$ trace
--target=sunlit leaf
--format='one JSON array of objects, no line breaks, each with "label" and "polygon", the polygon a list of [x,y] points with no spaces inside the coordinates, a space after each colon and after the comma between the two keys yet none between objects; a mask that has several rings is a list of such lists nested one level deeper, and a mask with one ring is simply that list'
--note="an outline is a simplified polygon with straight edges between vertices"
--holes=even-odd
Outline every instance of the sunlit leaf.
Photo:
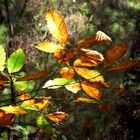
[{"label": "sunlit leaf", "polygon": [[62,16],[57,12],[59,11],[53,10],[49,10],[46,15],[46,17],[48,28],[53,37],[57,39],[59,42],[65,43],[69,42],[68,37],[67,27]]},{"label": "sunlit leaf", "polygon": [[0,126],[4,126],[13,124],[14,120],[15,120],[15,116],[12,114],[6,113],[5,111],[1,110],[0,111]]},{"label": "sunlit leaf", "polygon": [[22,91],[26,90],[28,86],[29,83],[26,81],[16,81],[18,82],[14,82],[14,84],[16,87],[17,88]]},{"label": "sunlit leaf", "polygon": [[5,67],[4,67],[6,59],[6,53],[2,45],[0,45],[0,71],[3,71]]},{"label": "sunlit leaf", "polygon": [[90,70],[85,68],[75,67],[75,72],[76,70],[77,74],[86,79],[92,82],[97,82],[101,81],[104,82],[104,78],[103,77],[98,71],[94,70]]},{"label": "sunlit leaf", "polygon": [[112,106],[113,105],[104,103],[102,104],[101,104],[98,106],[100,110],[104,111],[105,112],[111,113],[112,111]]},{"label": "sunlit leaf", "polygon": [[19,106],[13,106],[9,105],[11,106],[5,106],[0,108],[0,109],[5,111],[6,113],[17,114],[26,114],[28,113]]},{"label": "sunlit leaf", "polygon": [[83,81],[82,83],[81,81],[81,85],[84,92],[85,90],[85,93],[89,95],[89,96],[98,100],[102,99],[101,98],[99,87],[98,85],[93,83],[94,84],[88,83],[90,82]]},{"label": "sunlit leaf", "polygon": [[46,116],[52,121],[55,122],[60,122],[64,120],[68,119],[68,114],[64,112],[54,112],[56,113],[51,113]]},{"label": "sunlit leaf", "polygon": [[47,75],[48,73],[48,71],[46,70],[42,70],[44,71],[40,71],[36,73],[26,75],[26,76],[18,78],[18,79],[15,80],[17,81],[22,81],[35,80],[39,79]]},{"label": "sunlit leaf", "polygon": [[8,57],[7,65],[9,73],[12,73],[17,72],[23,67],[25,59],[25,54],[22,49],[19,49],[17,50],[11,54],[9,58]]},{"label": "sunlit leaf", "polygon": [[74,93],[76,93],[81,90],[80,84],[79,83],[75,83],[73,82],[67,85],[65,85],[65,88],[70,91]]},{"label": "sunlit leaf", "polygon": [[38,111],[39,110],[40,111],[47,107],[49,105],[49,101],[46,97],[46,100],[45,97],[39,97],[41,98],[36,98],[24,101],[23,102],[21,105],[21,107],[27,110],[34,110]]},{"label": "sunlit leaf", "polygon": [[47,41],[43,42],[39,44],[36,46],[34,47],[42,51],[49,53],[53,53],[60,49],[64,49],[64,47],[62,45],[53,43],[53,42],[52,42]]},{"label": "sunlit leaf", "polygon": [[54,89],[59,88],[62,86],[69,84],[70,82],[74,82],[73,78],[72,80],[70,80],[63,78],[55,78],[55,79],[47,81],[43,87],[42,88]]},{"label": "sunlit leaf", "polygon": [[31,95],[28,93],[22,93],[18,98],[21,100],[26,100],[31,98]]},{"label": "sunlit leaf", "polygon": [[105,57],[104,61],[104,65],[105,67],[109,65],[111,63],[117,60],[123,56],[126,52],[128,48],[128,43],[126,42],[122,42],[124,43],[117,44],[113,46],[105,52],[104,58]]},{"label": "sunlit leaf", "polygon": [[68,80],[73,79],[73,78],[75,74],[74,69],[72,68],[67,67],[63,67],[63,69],[62,67],[60,73],[62,77],[68,79]]},{"label": "sunlit leaf", "polygon": [[125,70],[135,66],[140,65],[140,60],[129,60],[127,61],[126,61],[122,63],[107,69],[108,72],[117,71],[121,70]]},{"label": "sunlit leaf", "polygon": [[87,98],[80,97],[73,101],[73,102],[80,103],[80,102],[89,103],[97,103],[95,100]]},{"label": "sunlit leaf", "polygon": [[102,31],[98,31],[98,33],[97,31],[95,35],[94,33],[94,35],[90,37],[79,41],[78,44],[79,45],[86,48],[90,48],[101,43],[109,42],[112,41],[110,37],[103,32]]},{"label": "sunlit leaf", "polygon": [[41,127],[42,128],[49,125],[49,123],[45,117],[41,115],[37,118],[37,119],[36,123],[37,121],[37,126]]}]

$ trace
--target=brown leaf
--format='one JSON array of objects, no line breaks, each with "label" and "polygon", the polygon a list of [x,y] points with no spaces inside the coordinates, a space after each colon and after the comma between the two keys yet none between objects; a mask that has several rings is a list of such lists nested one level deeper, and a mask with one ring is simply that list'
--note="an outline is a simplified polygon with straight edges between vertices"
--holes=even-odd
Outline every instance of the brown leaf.
[{"label": "brown leaf", "polygon": [[111,113],[112,111],[112,105],[103,103],[104,104],[101,104],[98,106],[100,110],[104,111],[105,112]]},{"label": "brown leaf", "polygon": [[52,121],[55,122],[60,122],[64,120],[68,119],[68,114],[64,112],[54,112],[56,113],[51,113],[46,116]]},{"label": "brown leaf", "polygon": [[72,68],[67,67],[63,67],[63,69],[62,67],[60,73],[62,77],[68,79],[68,80],[73,79],[73,78],[75,74],[74,69]]},{"label": "brown leaf", "polygon": [[89,96],[98,100],[102,99],[101,98],[101,97],[99,89],[99,85],[97,84],[92,83],[94,84],[92,84],[88,82],[84,81],[80,83],[82,84],[81,85],[84,92],[85,91]]},{"label": "brown leaf", "polygon": [[81,40],[77,43],[77,44],[86,48],[90,48],[101,43],[104,43],[112,41],[110,37],[105,34],[105,33],[101,31],[97,31],[99,32],[95,32],[97,33],[92,36],[92,37]]},{"label": "brown leaf", "polygon": [[42,51],[49,53],[54,53],[58,50],[60,49],[64,49],[64,47],[62,45],[53,43],[54,42],[44,41],[46,42],[42,42],[36,46],[34,47]]},{"label": "brown leaf", "polygon": [[15,80],[18,81],[22,81],[35,80],[39,79],[47,75],[48,74],[48,70],[42,70],[44,71],[40,71],[38,72],[33,74],[29,74],[23,77],[21,77]]},{"label": "brown leaf", "polygon": [[122,42],[124,43],[117,44],[113,46],[109,49],[106,51],[104,56],[105,58],[103,64],[104,62],[104,67],[108,66],[109,64],[117,60],[123,56],[126,52],[128,48],[128,43],[126,42]]},{"label": "brown leaf", "polygon": [[74,102],[78,103],[81,102],[90,103],[94,103],[94,100],[87,98],[80,97],[73,101]]},{"label": "brown leaf", "polygon": [[48,10],[48,11],[46,15],[46,17],[48,28],[53,37],[55,38],[60,42],[65,43],[69,42],[68,37],[67,27],[65,23],[63,18],[62,17],[58,12],[58,11],[51,9],[53,10]]},{"label": "brown leaf", "polygon": [[122,85],[121,83],[117,85],[114,90],[118,93],[121,94],[125,94],[126,92],[126,90],[124,86],[123,87],[123,83]]},{"label": "brown leaf", "polygon": [[135,66],[138,65],[140,65],[140,60],[130,60],[126,61],[122,63],[107,69],[108,72],[117,71],[121,70],[125,70]]},{"label": "brown leaf", "polygon": [[76,67],[74,68],[77,74],[86,79],[90,81],[91,82],[100,82],[98,81],[104,82],[104,78],[103,77],[98,71],[94,70],[90,70],[85,68]]},{"label": "brown leaf", "polygon": [[15,116],[12,114],[4,112],[6,111],[0,110],[0,126],[4,126],[13,124],[14,120],[15,120]]}]

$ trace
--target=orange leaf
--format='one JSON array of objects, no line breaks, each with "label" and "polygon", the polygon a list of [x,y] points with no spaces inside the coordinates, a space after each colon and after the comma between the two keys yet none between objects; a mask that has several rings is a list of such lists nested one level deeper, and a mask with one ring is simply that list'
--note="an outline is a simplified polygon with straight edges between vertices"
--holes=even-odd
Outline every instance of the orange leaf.
[{"label": "orange leaf", "polygon": [[52,42],[46,41],[44,42],[43,42],[39,44],[36,46],[35,47],[40,50],[48,53],[53,53],[60,49],[64,49],[64,47],[59,44],[56,44]]},{"label": "orange leaf", "polygon": [[122,63],[107,69],[108,72],[117,71],[121,70],[125,70],[135,66],[138,65],[140,65],[140,60],[128,60],[130,61],[126,61]]},{"label": "orange leaf", "polygon": [[23,77],[21,77],[15,80],[18,81],[22,81],[35,80],[39,79],[47,75],[48,73],[48,71],[46,70],[42,70],[44,71],[40,71],[38,72],[33,74],[29,74]]},{"label": "orange leaf", "polygon": [[75,74],[74,69],[72,68],[65,67],[61,68],[61,69],[60,73],[62,77],[68,79],[68,80],[73,79],[73,78]]},{"label": "orange leaf", "polygon": [[89,96],[98,100],[102,99],[101,98],[101,97],[98,84],[93,84],[95,83],[92,84],[88,82],[84,81],[80,83],[82,84],[81,85],[84,92],[85,91]]},{"label": "orange leaf", "polygon": [[80,97],[73,101],[74,102],[78,103],[81,102],[90,103],[94,103],[94,100],[87,98]]},{"label": "orange leaf", "polygon": [[74,93],[76,93],[81,90],[80,84],[78,83],[71,83],[67,85],[65,85],[65,87],[66,89]]},{"label": "orange leaf", "polygon": [[77,74],[86,79],[90,81],[91,82],[100,82],[98,81],[104,82],[104,78],[103,77],[98,71],[94,70],[90,70],[85,68],[76,67],[74,68]]},{"label": "orange leaf", "polygon": [[97,31],[99,32],[95,32],[97,33],[92,36],[92,37],[81,40],[78,42],[78,45],[82,46],[86,48],[90,48],[101,43],[109,42],[112,41],[110,37],[105,34],[105,33],[101,31]]},{"label": "orange leaf", "polygon": [[58,12],[59,11],[53,10],[49,10],[46,15],[46,17],[48,28],[53,37],[55,38],[60,42],[65,43],[69,42],[68,37],[67,27],[62,17]]},{"label": "orange leaf", "polygon": [[64,112],[54,112],[56,113],[51,113],[47,115],[48,118],[54,122],[58,122],[68,119],[68,114]]},{"label": "orange leaf", "polygon": [[26,114],[28,113],[19,106],[13,106],[9,105],[11,106],[5,106],[0,108],[0,109],[5,111],[6,113],[17,114]]},{"label": "orange leaf", "polygon": [[112,47],[105,52],[104,67],[108,66],[109,64],[117,60],[123,56],[126,52],[128,48],[128,43],[126,42],[122,42],[124,43],[117,44]]},{"label": "orange leaf", "polygon": [[104,104],[101,104],[98,106],[100,110],[104,111],[105,112],[111,113],[112,111],[112,105],[103,103]]},{"label": "orange leaf", "polygon": [[10,125],[14,122],[15,118],[13,114],[6,113],[5,111],[1,110],[0,111],[0,126]]},{"label": "orange leaf", "polygon": [[42,110],[48,106],[49,105],[49,101],[47,97],[47,100],[45,97],[41,97],[39,98],[32,99],[25,101],[23,101],[22,105],[21,103],[21,107],[29,106],[28,107],[36,108],[41,111]]},{"label": "orange leaf", "polygon": [[22,93],[19,97],[20,100],[26,100],[31,98],[31,95],[28,93]]}]

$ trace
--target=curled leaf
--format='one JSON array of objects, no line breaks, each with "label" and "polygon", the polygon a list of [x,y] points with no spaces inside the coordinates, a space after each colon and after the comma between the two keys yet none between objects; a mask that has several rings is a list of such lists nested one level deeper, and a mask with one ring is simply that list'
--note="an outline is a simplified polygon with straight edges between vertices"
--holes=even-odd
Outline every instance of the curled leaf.
[{"label": "curled leaf", "polygon": [[128,60],[130,61],[126,61],[122,63],[107,69],[108,72],[117,71],[121,70],[125,70],[135,66],[138,65],[140,65],[140,60]]},{"label": "curled leaf", "polygon": [[104,67],[108,66],[109,64],[121,58],[126,52],[128,48],[128,43],[126,42],[122,42],[124,43],[117,44],[113,46],[109,49],[106,51],[104,56],[105,58],[103,64],[104,62]]},{"label": "curled leaf", "polygon": [[53,37],[55,38],[60,42],[65,43],[69,42],[68,37],[67,27],[65,23],[63,18],[62,17],[58,12],[58,11],[51,9],[53,10],[49,10],[46,15],[46,17],[48,28]]},{"label": "curled leaf", "polygon": [[53,53],[60,49],[64,49],[64,47],[62,45],[53,43],[53,42],[52,42],[47,41],[43,42],[39,44],[36,46],[34,47],[42,51],[49,53]]},{"label": "curled leaf", "polygon": [[67,67],[63,67],[63,69],[62,67],[60,73],[62,77],[67,79],[70,80],[68,79],[73,79],[73,78],[75,74],[74,69],[72,68]]},{"label": "curled leaf", "polygon": [[95,35],[94,33],[94,35],[90,37],[79,41],[77,44],[84,47],[85,48],[90,48],[101,43],[109,42],[112,41],[110,37],[103,32],[101,31],[97,31]]},{"label": "curled leaf", "polygon": [[68,114],[64,112],[54,112],[56,113],[51,113],[46,116],[52,121],[55,122],[60,122],[64,120],[68,119]]},{"label": "curled leaf", "polygon": [[72,102],[80,103],[78,102],[90,103],[94,103],[95,101],[95,100],[87,98],[80,97],[78,98]]}]

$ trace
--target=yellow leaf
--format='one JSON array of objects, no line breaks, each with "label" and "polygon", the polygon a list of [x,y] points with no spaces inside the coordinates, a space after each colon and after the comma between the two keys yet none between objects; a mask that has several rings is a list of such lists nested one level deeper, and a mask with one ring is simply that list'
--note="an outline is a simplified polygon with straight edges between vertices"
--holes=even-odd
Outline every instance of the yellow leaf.
[{"label": "yellow leaf", "polygon": [[49,103],[49,100],[47,99],[44,98],[46,97],[39,97],[41,98],[37,98],[24,101],[23,102],[21,105],[21,107],[25,107],[26,106],[34,108],[36,108],[40,111],[47,107]]},{"label": "yellow leaf", "polygon": [[94,100],[87,98],[80,97],[73,101],[74,102],[78,103],[81,102],[90,103],[94,103]]},{"label": "yellow leaf", "polygon": [[48,118],[54,122],[58,122],[68,119],[68,114],[64,112],[54,112],[56,113],[51,113],[47,115]]},{"label": "yellow leaf", "polygon": [[93,83],[94,84],[84,81],[80,83],[82,84],[81,85],[84,92],[85,91],[89,96],[98,100],[102,99],[101,98],[100,91],[99,90],[99,86],[98,85]]},{"label": "yellow leaf", "polygon": [[28,93],[22,93],[19,97],[20,100],[26,100],[31,98],[31,95]]},{"label": "yellow leaf", "polygon": [[125,70],[135,66],[138,65],[140,65],[140,60],[128,60],[130,61],[126,61],[122,63],[107,69],[108,72],[117,71],[121,70]]},{"label": "yellow leaf", "polygon": [[72,68],[65,67],[61,68],[61,69],[60,73],[62,77],[68,79],[68,80],[73,79],[73,78],[75,74],[74,69]]},{"label": "yellow leaf", "polygon": [[97,31],[99,32],[95,32],[97,33],[95,34],[91,37],[81,40],[78,42],[78,45],[82,46],[86,48],[90,48],[101,43],[109,42],[112,41],[110,37],[105,34],[105,33],[101,31]]},{"label": "yellow leaf", "polygon": [[76,93],[81,90],[80,84],[78,83],[71,83],[67,85],[65,85],[65,87],[66,89],[74,93]]},{"label": "yellow leaf", "polygon": [[76,67],[74,68],[77,74],[86,79],[90,81],[91,82],[100,82],[98,81],[103,82],[104,82],[104,78],[103,77],[98,71],[94,70],[90,70],[85,68]]},{"label": "yellow leaf", "polygon": [[8,106],[2,107],[0,109],[5,111],[6,113],[17,114],[26,114],[28,113],[19,106],[10,106],[12,105]]},{"label": "yellow leaf", "polygon": [[126,42],[122,42],[124,43],[117,44],[112,47],[105,52],[104,67],[108,66],[109,64],[117,60],[123,56],[127,50],[128,48],[128,43]]},{"label": "yellow leaf", "polygon": [[35,47],[40,50],[48,53],[54,53],[58,50],[60,49],[64,49],[64,47],[59,44],[56,44],[52,42],[46,41],[44,42],[43,42],[36,46]]},{"label": "yellow leaf", "polygon": [[46,17],[48,28],[53,37],[55,38],[60,42],[65,43],[69,42],[68,37],[67,27],[65,23],[63,18],[62,17],[58,12],[58,11],[51,9],[53,10],[49,10],[46,15]]}]

